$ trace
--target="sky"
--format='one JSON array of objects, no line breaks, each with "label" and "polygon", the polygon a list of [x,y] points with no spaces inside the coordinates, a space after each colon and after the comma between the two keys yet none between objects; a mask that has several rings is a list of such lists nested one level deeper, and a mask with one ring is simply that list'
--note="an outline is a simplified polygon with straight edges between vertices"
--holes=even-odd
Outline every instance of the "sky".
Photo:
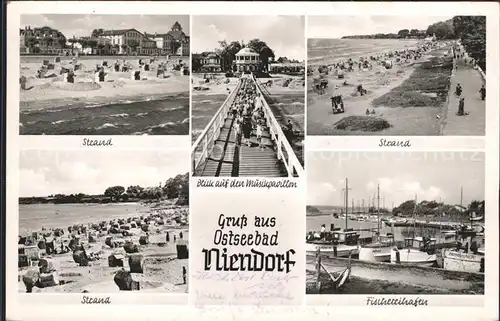
[{"label": "sky", "polygon": [[185,34],[189,35],[190,24],[188,15],[103,15],[59,14],[39,14],[35,15],[21,15],[21,29],[26,26],[37,27],[41,27],[46,26],[57,29],[63,33],[68,38],[74,37],[90,36],[93,29],[123,29],[134,28],[141,32],[156,33],[165,33],[171,30],[172,25],[177,21],[180,23]]},{"label": "sky", "polygon": [[285,56],[291,59],[296,59],[301,61],[305,59],[305,45],[304,16],[192,16],[193,29],[191,45],[192,51],[198,53],[205,51],[214,51],[215,48],[219,48],[218,41],[243,41],[246,43],[252,39],[258,38],[266,42],[270,48],[274,50],[276,57]]},{"label": "sky", "polygon": [[436,22],[448,20],[453,17],[425,16],[406,16],[402,15],[400,16],[308,16],[308,38],[339,38],[350,35],[365,35],[381,33],[396,33],[402,29],[413,29],[426,30],[428,26]]},{"label": "sky", "polygon": [[189,156],[186,152],[172,151],[167,152],[137,151],[82,151],[78,150],[70,151],[51,151],[27,150],[20,153],[20,197],[45,196],[52,194],[68,194],[81,193],[94,195],[103,193],[107,187],[118,185],[124,186],[137,185],[144,187],[158,186],[161,180],[163,185],[166,180],[179,174],[184,174],[189,171]]},{"label": "sky", "polygon": [[348,178],[348,185],[349,189],[348,200],[350,206],[354,197],[356,207],[359,201],[365,198],[365,206],[377,191],[377,185],[380,185],[380,207],[384,206],[384,196],[386,208],[391,208],[393,201],[395,207],[405,201],[414,199],[417,193],[417,201],[428,200],[434,200],[456,205],[460,204],[460,188],[463,187],[463,204],[467,205],[473,200],[485,200],[485,190],[484,153],[464,152],[391,152],[380,153],[374,152],[308,152],[307,159],[307,169],[308,191],[307,205],[343,205],[344,198],[342,190],[345,186],[345,178]]}]

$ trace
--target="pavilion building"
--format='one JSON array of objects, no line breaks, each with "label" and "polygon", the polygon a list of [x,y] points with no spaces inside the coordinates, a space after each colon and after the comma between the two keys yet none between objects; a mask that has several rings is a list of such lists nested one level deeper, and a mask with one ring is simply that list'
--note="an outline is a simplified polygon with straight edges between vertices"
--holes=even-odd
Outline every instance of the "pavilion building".
[{"label": "pavilion building", "polygon": [[247,47],[242,49],[236,54],[236,58],[234,62],[236,66],[236,71],[241,72],[253,72],[262,71],[262,62],[258,53],[251,48]]}]

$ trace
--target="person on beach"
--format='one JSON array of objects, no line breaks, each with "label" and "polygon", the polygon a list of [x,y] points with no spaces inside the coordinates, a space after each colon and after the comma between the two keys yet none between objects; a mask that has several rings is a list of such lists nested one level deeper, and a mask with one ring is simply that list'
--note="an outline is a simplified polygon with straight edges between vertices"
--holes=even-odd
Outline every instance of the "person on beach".
[{"label": "person on beach", "polygon": [[485,85],[483,84],[479,91],[481,95],[481,100],[483,100],[484,102],[486,93]]},{"label": "person on beach", "polygon": [[183,283],[184,284],[186,284],[187,280],[187,271],[185,267],[183,265],[182,269]]}]

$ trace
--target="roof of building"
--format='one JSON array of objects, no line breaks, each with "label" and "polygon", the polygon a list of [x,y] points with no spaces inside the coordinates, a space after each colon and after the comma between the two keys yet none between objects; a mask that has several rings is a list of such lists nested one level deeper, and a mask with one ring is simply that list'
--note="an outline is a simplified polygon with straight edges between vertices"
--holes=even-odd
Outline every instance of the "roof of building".
[{"label": "roof of building", "polygon": [[182,28],[178,21],[177,21],[173,24],[172,29],[177,29],[182,30]]},{"label": "roof of building", "polygon": [[204,52],[200,53],[194,53],[191,55],[195,58],[207,58],[211,57],[213,58],[217,58],[220,56],[216,54],[218,53],[212,52]]},{"label": "roof of building", "polygon": [[260,56],[256,51],[251,48],[247,47],[246,47],[242,49],[235,55],[238,56]]},{"label": "roof of building", "polygon": [[133,28],[128,28],[130,29],[120,29],[114,30],[116,29],[108,30],[104,30],[102,34],[99,35],[102,36],[107,36],[122,35],[126,33],[126,32],[133,31],[140,33],[142,36],[142,33],[137,30]]},{"label": "roof of building", "polygon": [[182,31],[176,30],[178,31],[170,31],[166,33],[162,33],[160,34],[158,33],[152,34],[147,33],[143,34],[147,37],[154,38],[165,38],[166,36],[170,36],[176,40],[186,39],[189,40],[189,37],[185,35],[186,34]]}]

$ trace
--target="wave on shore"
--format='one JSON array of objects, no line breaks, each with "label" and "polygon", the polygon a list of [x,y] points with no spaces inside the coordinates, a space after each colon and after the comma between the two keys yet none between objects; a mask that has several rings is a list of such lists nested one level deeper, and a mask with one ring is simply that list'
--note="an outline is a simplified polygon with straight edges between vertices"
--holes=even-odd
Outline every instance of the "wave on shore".
[{"label": "wave on shore", "polygon": [[143,134],[156,134],[183,135],[189,132],[189,111],[189,94],[180,94],[175,96],[151,97],[143,97],[136,100],[122,99],[107,103],[97,103],[75,102],[67,107],[43,108],[35,110],[25,110],[20,112],[20,134],[77,135],[89,134],[102,135],[118,135],[138,133]]}]

